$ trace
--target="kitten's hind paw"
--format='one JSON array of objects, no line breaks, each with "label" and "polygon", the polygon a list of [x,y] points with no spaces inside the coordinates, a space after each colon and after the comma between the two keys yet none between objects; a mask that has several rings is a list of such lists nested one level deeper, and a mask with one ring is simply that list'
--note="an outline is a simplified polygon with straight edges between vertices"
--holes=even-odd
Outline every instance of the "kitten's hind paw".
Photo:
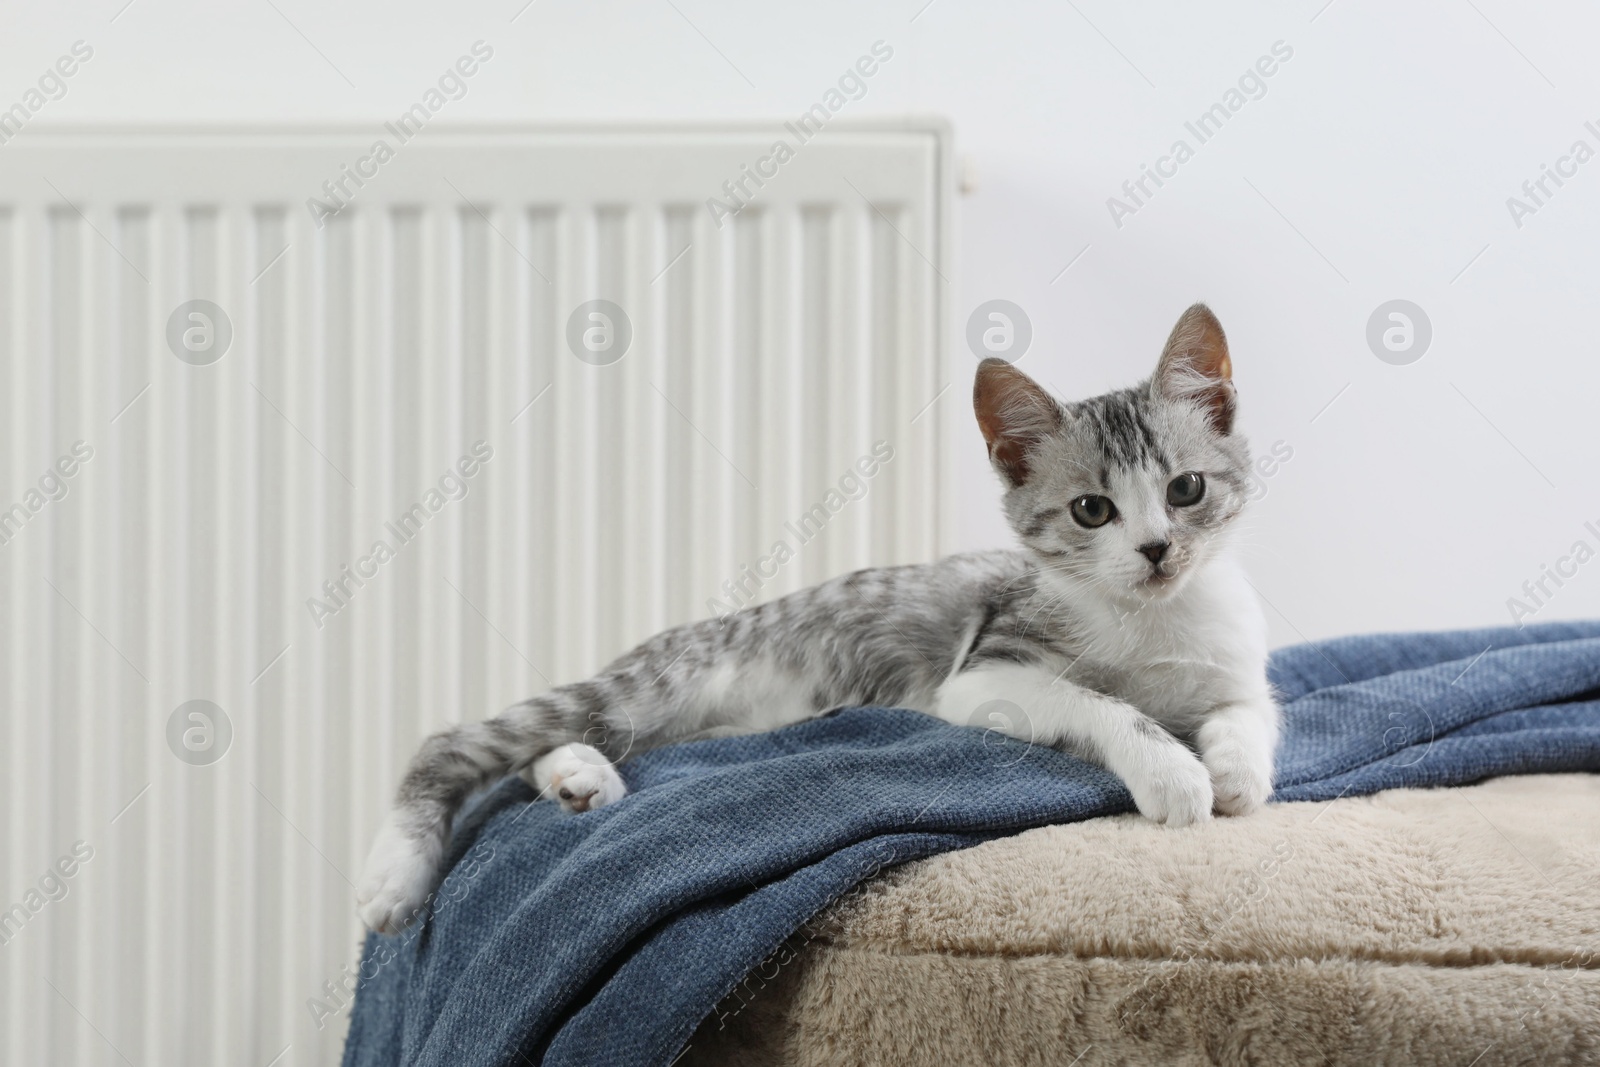
[{"label": "kitten's hind paw", "polygon": [[397,934],[418,917],[437,883],[442,849],[435,838],[416,839],[401,832],[391,815],[386,820],[367,859],[357,890],[358,914],[368,928],[382,934]]},{"label": "kitten's hind paw", "polygon": [[587,744],[576,743],[560,746],[534,762],[522,775],[541,795],[554,797],[567,812],[582,812],[603,807],[623,798],[627,792],[626,786],[615,768],[602,753]]}]

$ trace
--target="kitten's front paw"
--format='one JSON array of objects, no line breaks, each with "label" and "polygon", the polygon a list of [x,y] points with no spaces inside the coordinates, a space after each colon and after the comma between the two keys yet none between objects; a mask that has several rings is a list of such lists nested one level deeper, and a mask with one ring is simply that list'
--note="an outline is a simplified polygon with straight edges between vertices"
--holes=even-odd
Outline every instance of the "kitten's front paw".
[{"label": "kitten's front paw", "polygon": [[419,840],[406,835],[397,827],[391,814],[385,822],[368,856],[357,890],[358,913],[368,928],[382,934],[397,934],[417,918],[437,882],[442,848],[434,839]]},{"label": "kitten's front paw", "polygon": [[557,748],[535,762],[521,775],[543,795],[555,797],[567,812],[582,812],[600,808],[622,799],[627,794],[626,786],[615,768],[603,754],[591,746],[583,744],[568,744]]},{"label": "kitten's front paw", "polygon": [[1172,827],[1180,827],[1208,820],[1212,812],[1213,796],[1210,776],[1204,765],[1179,743],[1162,743],[1134,772],[1123,777],[1141,814],[1154,821]]},{"label": "kitten's front paw", "polygon": [[1270,758],[1253,757],[1243,747],[1236,744],[1225,744],[1205,752],[1202,758],[1209,772],[1214,793],[1216,811],[1228,815],[1246,815],[1260,808],[1272,794],[1272,768]]}]

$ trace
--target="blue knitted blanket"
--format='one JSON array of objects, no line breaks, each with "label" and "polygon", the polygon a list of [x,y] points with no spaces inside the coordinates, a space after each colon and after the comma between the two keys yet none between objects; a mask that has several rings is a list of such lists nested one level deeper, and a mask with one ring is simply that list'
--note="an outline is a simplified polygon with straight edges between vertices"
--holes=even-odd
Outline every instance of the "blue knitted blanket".
[{"label": "blue knitted blanket", "polygon": [[[904,710],[861,707],[766,734],[682,744],[644,753],[622,766],[632,795],[600,811],[567,816],[516,779],[501,783],[461,820],[453,847],[453,867],[428,922],[395,938],[368,936],[344,1058],[345,1067],[497,1067],[505,1064],[666,1066],[721,999],[822,907],[883,867],[1033,827],[1131,811],[1132,799],[1114,775],[1064,754]],[[1350,637],[1282,650],[1272,657],[1271,676],[1285,703],[1286,727],[1278,762],[1275,800],[1322,800],[1398,787],[1458,785],[1501,774],[1600,770],[1600,621],[1454,633]]]}]

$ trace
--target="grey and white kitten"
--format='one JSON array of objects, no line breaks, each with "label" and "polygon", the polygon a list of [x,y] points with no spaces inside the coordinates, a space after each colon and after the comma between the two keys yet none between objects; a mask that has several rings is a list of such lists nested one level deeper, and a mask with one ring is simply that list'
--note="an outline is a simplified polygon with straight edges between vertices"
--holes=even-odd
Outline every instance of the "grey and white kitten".
[{"label": "grey and white kitten", "polygon": [[1235,394],[1224,331],[1207,307],[1194,305],[1179,318],[1152,378],[1131,388],[1063,405],[1012,365],[991,358],[979,365],[974,392],[976,417],[1005,490],[1004,511],[1023,548],[956,555],[933,563],[862,570],[729,616],[671,628],[622,656],[592,679],[555,688],[485,721],[452,727],[427,739],[402,780],[393,812],[372,848],[358,891],[360,915],[374,931],[395,932],[417,916],[436,886],[453,817],[470,794],[517,772],[572,812],[591,810],[621,800],[627,789],[611,762],[626,754],[713,731],[745,734],[795,723],[847,704],[914,708],[957,724],[985,723],[998,707],[997,728],[1034,742],[1071,749],[1120,776],[1143,815],[1173,827],[1254,810],[1270,796],[1279,714],[1265,675],[1265,626],[1253,591],[1230,553],[1228,531],[1246,503],[1249,458],[1245,440],[1234,431]]}]

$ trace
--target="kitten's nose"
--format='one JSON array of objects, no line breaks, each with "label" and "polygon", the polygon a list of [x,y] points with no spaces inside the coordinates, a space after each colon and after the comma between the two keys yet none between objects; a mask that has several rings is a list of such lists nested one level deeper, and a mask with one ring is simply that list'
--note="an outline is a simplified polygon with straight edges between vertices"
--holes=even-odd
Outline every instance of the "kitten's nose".
[{"label": "kitten's nose", "polygon": [[1139,546],[1137,550],[1147,558],[1154,565],[1159,565],[1170,546],[1169,542],[1162,541],[1160,542],[1152,542]]}]

